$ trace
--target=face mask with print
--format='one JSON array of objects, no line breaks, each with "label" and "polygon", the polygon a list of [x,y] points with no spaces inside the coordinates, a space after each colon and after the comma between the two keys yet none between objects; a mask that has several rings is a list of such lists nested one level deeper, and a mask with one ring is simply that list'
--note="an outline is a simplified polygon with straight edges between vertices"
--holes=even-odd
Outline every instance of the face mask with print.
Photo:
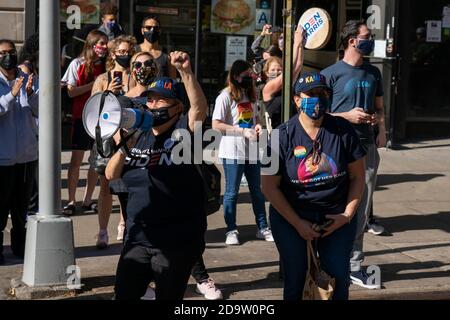
[{"label": "face mask with print", "polygon": [[303,98],[301,102],[300,109],[303,112],[310,118],[313,120],[318,120],[323,117],[323,116],[328,109],[329,107],[329,101],[327,98],[321,97],[320,98],[316,97],[311,97],[313,98]]},{"label": "face mask with print", "polygon": [[142,67],[135,69],[134,74],[135,72],[136,80],[139,84],[143,86],[147,86],[151,84],[153,82],[155,75],[154,70],[150,67],[142,66]]},{"label": "face mask with print", "polygon": [[17,67],[17,59],[18,61],[17,55],[15,55],[7,54],[0,58],[0,67],[1,67],[6,70],[9,71]]},{"label": "face mask with print", "polygon": [[366,40],[358,39],[358,44],[356,48],[360,51],[360,53],[366,56],[370,55],[374,50],[375,46],[375,43],[373,39]]},{"label": "face mask with print", "polygon": [[94,51],[99,58],[105,58],[108,52],[108,49],[104,47],[99,45],[95,45],[94,47]]}]

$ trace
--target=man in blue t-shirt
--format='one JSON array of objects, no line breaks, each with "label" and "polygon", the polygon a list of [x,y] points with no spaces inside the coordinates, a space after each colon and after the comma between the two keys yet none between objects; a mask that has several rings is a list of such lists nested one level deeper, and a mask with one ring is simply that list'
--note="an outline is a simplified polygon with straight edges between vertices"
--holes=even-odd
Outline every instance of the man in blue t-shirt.
[{"label": "man in blue t-shirt", "polygon": [[[373,37],[365,22],[352,20],[346,23],[341,34],[341,39],[345,52],[344,59],[322,71],[327,80],[328,85],[332,90],[332,100],[331,113],[336,116],[343,117],[352,123],[362,143],[367,148],[366,165],[366,187],[357,213],[358,221],[358,228],[351,259],[351,279],[354,284],[370,289],[379,289],[382,285],[370,283],[368,275],[361,267],[364,258],[363,249],[363,238],[370,211],[380,158],[377,149],[386,146],[386,133],[384,116],[383,93],[382,76],[378,69],[363,60],[364,56],[370,55],[375,47]],[[378,124],[379,132],[376,137],[374,127]]]}]

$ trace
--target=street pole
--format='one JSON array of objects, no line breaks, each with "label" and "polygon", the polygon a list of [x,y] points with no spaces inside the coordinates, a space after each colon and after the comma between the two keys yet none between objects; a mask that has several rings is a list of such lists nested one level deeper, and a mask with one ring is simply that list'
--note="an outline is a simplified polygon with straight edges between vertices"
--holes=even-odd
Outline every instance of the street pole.
[{"label": "street pole", "polygon": [[60,8],[59,1],[49,0],[40,0],[39,13],[39,58],[40,66],[39,83],[40,87],[39,96],[39,215],[28,218],[24,268],[22,281],[29,287],[66,285],[68,266],[75,266],[74,251],[73,228],[71,219],[61,217],[61,118],[60,77]]},{"label": "street pole", "polygon": [[284,122],[287,122],[290,118],[291,104],[292,98],[292,72],[293,54],[292,50],[293,46],[294,15],[293,4],[293,0],[284,0],[283,19],[284,42],[283,59],[283,94],[282,111]]},{"label": "street pole", "polygon": [[195,58],[194,73],[197,80],[201,83],[201,80],[199,76],[200,65],[201,45],[202,23],[201,0],[197,0],[196,7],[196,19],[195,40]]}]

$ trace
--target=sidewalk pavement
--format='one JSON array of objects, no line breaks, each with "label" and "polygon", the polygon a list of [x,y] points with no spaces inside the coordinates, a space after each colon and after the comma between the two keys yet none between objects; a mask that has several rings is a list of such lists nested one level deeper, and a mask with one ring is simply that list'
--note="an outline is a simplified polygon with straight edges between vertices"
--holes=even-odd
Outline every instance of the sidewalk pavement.
[{"label": "sidewalk pavement", "polygon": [[[388,236],[381,237],[367,234],[365,239],[366,265],[375,265],[381,267],[382,290],[370,291],[355,286],[351,287],[351,299],[450,299],[450,166],[447,160],[450,156],[450,140],[436,140],[405,144],[400,150],[380,150],[382,160],[379,172],[378,186],[374,200],[374,212],[389,232]],[[225,226],[222,213],[216,213],[208,218],[209,227],[206,235],[207,247],[204,257],[206,266],[211,276],[223,291],[225,299],[241,300],[282,300],[282,283],[279,279],[278,254],[274,244],[255,239],[256,230],[248,188],[242,188],[238,206],[238,222],[242,246],[228,248],[224,243]],[[83,292],[75,297],[62,297],[62,299],[82,299],[95,300],[112,299],[116,267],[122,244],[115,240],[119,218],[119,207],[116,199],[109,227],[111,247],[101,252],[94,247],[98,230],[97,216],[89,213],[80,213],[73,217],[77,263],[81,269]],[[7,265],[0,267],[0,299],[10,298],[7,294],[11,279],[21,277],[22,269],[21,260],[13,259],[8,248],[6,253]],[[203,299],[194,293],[195,283],[191,277],[185,299]],[[65,152],[63,156],[63,179],[67,179],[67,170],[70,154]],[[67,199],[66,180],[63,180],[63,199]],[[82,169],[81,178],[86,179],[87,164]],[[77,192],[79,201],[83,196],[81,187]],[[9,233],[5,237],[9,242]],[[83,187],[86,180],[81,180]]]}]

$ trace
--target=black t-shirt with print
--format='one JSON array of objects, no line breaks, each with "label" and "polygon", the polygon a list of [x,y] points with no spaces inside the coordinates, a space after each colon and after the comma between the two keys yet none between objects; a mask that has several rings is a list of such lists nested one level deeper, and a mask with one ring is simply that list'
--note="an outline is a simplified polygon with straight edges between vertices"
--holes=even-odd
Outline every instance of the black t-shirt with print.
[{"label": "black t-shirt with print", "polygon": [[178,142],[183,139],[172,139],[172,134],[175,130],[179,129],[187,134],[188,126],[188,116],[183,116],[172,128],[161,135],[155,136],[150,132],[145,134],[140,137],[131,152],[138,160],[127,158],[123,171],[122,178],[129,192],[129,197],[127,209],[127,242],[151,247],[168,248],[189,246],[203,241],[206,228],[206,216],[204,210],[204,196],[202,180],[195,166],[191,164],[173,164],[172,152],[177,155],[182,144],[186,146],[186,150],[191,150],[190,145],[185,142]]},{"label": "black t-shirt with print", "polygon": [[[348,165],[364,157],[366,152],[361,145],[357,134],[350,123],[344,119],[326,114],[321,128],[315,140],[321,143],[315,145],[320,147],[320,160],[317,165],[313,165],[313,142],[302,126],[297,115],[279,127],[279,169],[276,175],[282,178],[280,188],[290,204],[299,215],[303,212],[310,214],[339,214],[344,212],[346,207],[349,185]],[[272,149],[272,155],[277,155]]]}]

